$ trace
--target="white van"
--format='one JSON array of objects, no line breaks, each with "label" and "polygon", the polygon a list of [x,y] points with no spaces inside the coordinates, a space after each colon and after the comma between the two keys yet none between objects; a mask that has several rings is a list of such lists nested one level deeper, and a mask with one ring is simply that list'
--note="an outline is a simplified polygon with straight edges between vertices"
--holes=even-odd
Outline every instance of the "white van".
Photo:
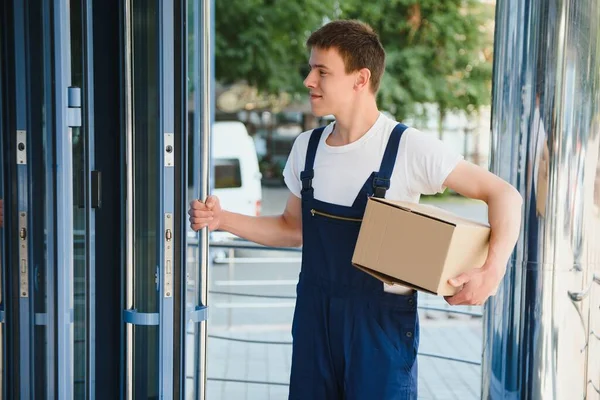
[{"label": "white van", "polygon": [[213,124],[212,141],[213,189],[212,194],[216,195],[220,200],[222,208],[230,211],[248,215],[256,216],[260,215],[262,200],[261,176],[255,144],[253,139],[248,133],[244,124],[237,121],[218,121]]}]

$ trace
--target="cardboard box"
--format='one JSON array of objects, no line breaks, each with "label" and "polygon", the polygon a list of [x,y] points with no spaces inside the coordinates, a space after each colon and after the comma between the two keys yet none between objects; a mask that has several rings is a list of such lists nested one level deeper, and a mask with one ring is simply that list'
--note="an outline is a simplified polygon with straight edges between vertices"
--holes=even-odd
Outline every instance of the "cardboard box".
[{"label": "cardboard box", "polygon": [[487,256],[490,232],[489,225],[470,220],[433,206],[374,198],[369,198],[352,261],[354,266],[389,284],[398,284],[426,292],[445,296],[454,294],[459,290],[448,284],[448,280],[472,269],[483,266]]}]

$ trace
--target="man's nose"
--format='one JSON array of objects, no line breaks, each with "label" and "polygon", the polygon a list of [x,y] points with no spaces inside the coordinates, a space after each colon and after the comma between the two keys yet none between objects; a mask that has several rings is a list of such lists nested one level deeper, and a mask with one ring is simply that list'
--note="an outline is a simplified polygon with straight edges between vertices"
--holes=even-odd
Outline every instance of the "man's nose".
[{"label": "man's nose", "polygon": [[312,72],[310,72],[305,79],[303,83],[305,87],[310,88],[314,88],[315,86],[314,80],[312,77]]}]

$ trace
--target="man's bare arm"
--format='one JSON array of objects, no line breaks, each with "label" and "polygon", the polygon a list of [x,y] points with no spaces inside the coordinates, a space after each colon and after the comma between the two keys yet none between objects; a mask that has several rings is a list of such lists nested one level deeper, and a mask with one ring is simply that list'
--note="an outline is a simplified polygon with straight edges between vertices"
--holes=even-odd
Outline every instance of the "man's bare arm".
[{"label": "man's bare arm", "polygon": [[499,177],[482,168],[462,160],[446,180],[445,185],[463,196],[484,201],[488,206],[488,218],[491,229],[491,234],[487,259],[484,265],[467,273],[450,280],[450,284],[458,287],[463,286],[463,290],[454,296],[447,299],[450,304],[481,304],[491,295],[495,294],[498,286],[505,273],[506,266],[520,233],[522,206],[522,198],[517,190]]},{"label": "man's bare arm", "polygon": [[218,229],[229,232],[250,241],[267,246],[278,247],[297,247],[302,245],[302,224],[301,199],[290,193],[284,212],[280,215],[255,217],[240,214],[221,209],[219,199],[212,195],[204,203],[197,200],[191,203],[189,212],[191,227],[196,231],[208,226],[210,231]]}]

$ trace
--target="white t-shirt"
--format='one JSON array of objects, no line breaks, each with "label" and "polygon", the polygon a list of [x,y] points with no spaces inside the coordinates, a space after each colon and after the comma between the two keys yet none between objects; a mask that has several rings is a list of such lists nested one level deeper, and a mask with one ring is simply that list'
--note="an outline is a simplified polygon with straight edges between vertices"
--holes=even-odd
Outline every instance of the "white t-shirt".
[{"label": "white t-shirt", "polygon": [[[379,171],[384,152],[391,134],[397,122],[380,113],[376,122],[359,140],[344,146],[330,146],[325,141],[333,130],[334,122],[327,126],[322,134],[315,157],[313,185],[315,198],[321,201],[344,206],[352,206],[357,195],[372,172]],[[385,194],[387,199],[418,203],[422,194],[433,194],[444,191],[443,181],[463,158],[434,136],[425,134],[413,128],[408,128],[402,136],[389,188]],[[294,144],[283,173],[286,185],[294,195],[301,198],[301,184],[300,173],[304,170],[308,145],[312,130],[299,135]],[[399,294],[411,293],[411,289],[398,285],[384,284],[384,291]]]},{"label": "white t-shirt", "polygon": [[[315,198],[321,201],[344,206],[351,206],[360,190],[373,171],[379,171],[384,152],[392,131],[398,123],[381,113],[376,122],[359,140],[344,146],[330,146],[325,141],[333,130],[334,122],[327,126],[323,133],[315,156],[313,185]],[[435,136],[423,133],[413,128],[408,128],[402,136],[389,188],[386,193],[387,199],[419,203],[421,194],[433,194],[444,191],[443,182],[463,157],[449,148]],[[312,130],[299,135],[294,144],[283,173],[286,185],[294,195],[301,198],[301,186],[300,174],[304,169],[308,144]]]}]

